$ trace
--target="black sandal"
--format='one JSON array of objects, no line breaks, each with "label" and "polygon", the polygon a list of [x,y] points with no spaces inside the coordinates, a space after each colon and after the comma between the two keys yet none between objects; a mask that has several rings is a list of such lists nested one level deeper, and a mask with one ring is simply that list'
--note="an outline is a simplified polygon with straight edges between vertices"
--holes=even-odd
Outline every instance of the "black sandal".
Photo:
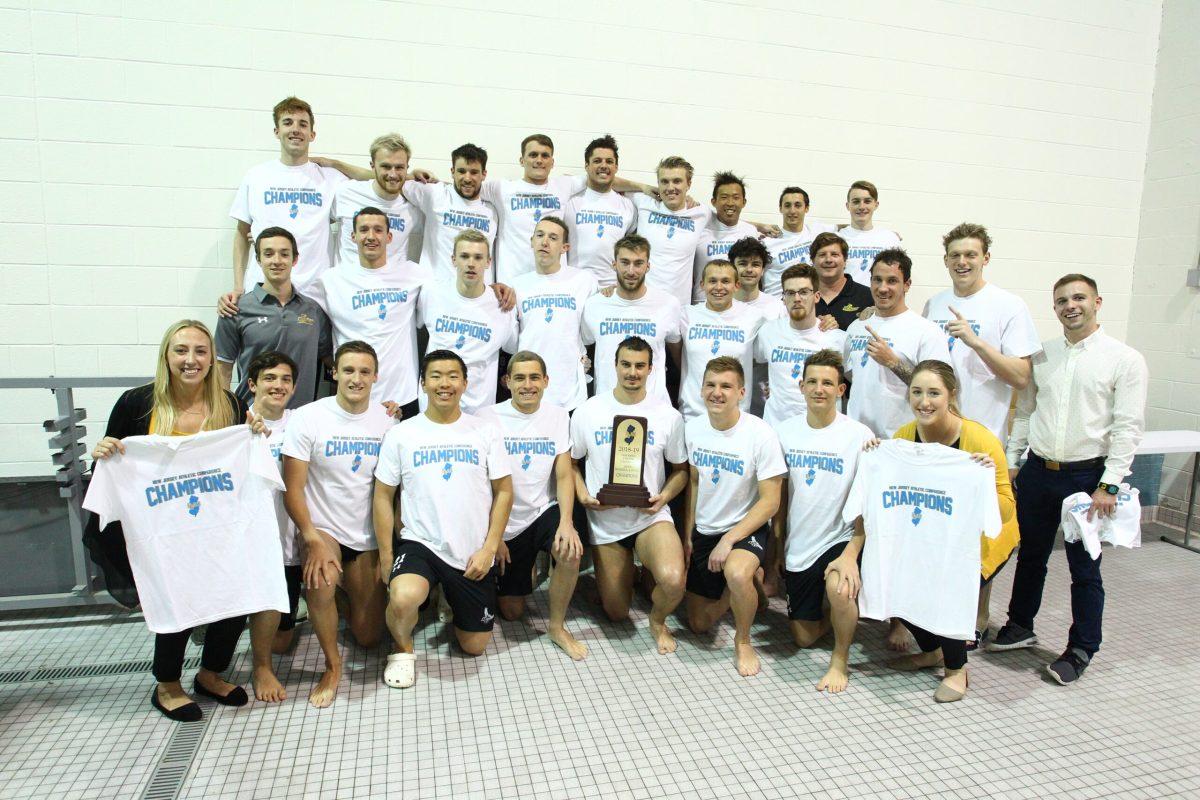
[{"label": "black sandal", "polygon": [[205,688],[198,680],[198,678],[194,678],[193,686],[196,693],[214,700],[222,705],[236,707],[245,706],[248,702],[248,696],[243,687],[237,686],[226,695],[220,695]]},{"label": "black sandal", "polygon": [[199,705],[193,701],[182,706],[169,710],[162,705],[157,696],[157,686],[152,690],[151,699],[151,705],[169,719],[179,722],[194,722],[202,719],[203,713]]}]

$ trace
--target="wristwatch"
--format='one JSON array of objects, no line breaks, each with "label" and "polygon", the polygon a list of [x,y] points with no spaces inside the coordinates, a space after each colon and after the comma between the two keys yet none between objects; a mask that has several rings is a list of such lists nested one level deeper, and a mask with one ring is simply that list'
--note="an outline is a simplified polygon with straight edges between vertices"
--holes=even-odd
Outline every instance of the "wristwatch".
[{"label": "wristwatch", "polygon": [[1112,484],[1100,482],[1097,487],[1098,490],[1102,490],[1110,495],[1117,495],[1119,492],[1119,486]]}]

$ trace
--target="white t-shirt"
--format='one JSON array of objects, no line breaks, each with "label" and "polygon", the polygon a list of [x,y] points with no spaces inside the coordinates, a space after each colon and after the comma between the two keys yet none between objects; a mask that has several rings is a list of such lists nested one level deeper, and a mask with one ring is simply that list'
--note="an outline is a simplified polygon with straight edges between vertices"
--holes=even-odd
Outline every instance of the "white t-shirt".
[{"label": "white t-shirt", "polygon": [[[609,479],[613,420],[616,415],[638,416],[646,418],[648,423],[644,475],[644,483],[651,496],[658,495],[666,481],[666,462],[681,464],[687,461],[683,420],[680,414],[667,403],[648,398],[639,403],[626,405],[617,401],[610,390],[589,399],[575,411],[570,424],[572,457],[577,460],[586,457],[585,480],[589,492],[594,498]],[[592,543],[596,545],[611,543],[640,532],[660,521],[672,521],[669,507],[664,505],[658,513],[652,515],[636,508],[617,508],[600,511],[588,510],[587,514],[592,532]]]},{"label": "white t-shirt", "polygon": [[876,255],[886,249],[902,246],[898,235],[892,231],[875,226],[871,230],[861,231],[848,226],[837,231],[838,235],[849,244],[849,250],[846,260],[845,275],[869,288],[871,281],[870,270]]},{"label": "white t-shirt", "polygon": [[539,185],[522,180],[500,179],[488,179],[483,183],[480,198],[492,205],[497,215],[500,227],[495,257],[495,267],[498,282],[511,285],[516,278],[535,269],[531,240],[535,227],[543,216],[563,217],[564,207],[570,197],[586,189],[586,178],[582,176],[558,176],[549,178],[545,184]]},{"label": "white t-shirt", "polygon": [[869,356],[866,345],[872,338],[865,328],[869,325],[898,354],[908,359],[912,366],[925,359],[938,359],[948,363],[950,358],[944,335],[937,326],[909,309],[891,317],[874,316],[867,321],[855,320],[846,331],[844,350],[845,371],[853,379],[847,410],[848,415],[864,424],[883,438],[890,438],[900,426],[913,419],[907,401],[907,388],[904,382],[889,369],[882,366]]},{"label": "white t-shirt", "polygon": [[374,180],[343,182],[335,191],[332,215],[339,225],[337,264],[359,265],[357,244],[352,240],[354,215],[363,208],[376,207],[387,215],[392,240],[387,246],[387,259],[389,263],[412,260],[414,252],[419,249],[420,240],[413,237],[413,233],[423,229],[424,214],[401,194],[392,200],[380,197]]},{"label": "white t-shirt", "polygon": [[900,618],[942,637],[967,641],[974,636],[981,559],[980,534],[995,538],[1002,530],[993,468],[974,463],[967,452],[941,445],[890,439],[863,455],[843,511],[843,521],[852,522],[861,514],[867,534],[861,564],[862,587],[858,599],[860,616],[876,619]]},{"label": "white t-shirt", "polygon": [[[286,510],[283,491],[276,493],[274,500],[275,510],[280,536],[284,565],[298,565],[302,563],[297,540],[297,530]],[[276,460],[282,481],[282,452],[286,428],[292,409],[285,409],[282,417],[278,420],[269,420],[264,417],[263,421],[268,430],[267,440],[271,456]]]},{"label": "white t-shirt", "polygon": [[760,290],[753,300],[739,301],[758,310],[765,320],[774,320],[787,315],[787,310],[780,298]]},{"label": "white t-shirt", "polygon": [[1089,556],[1094,560],[1100,558],[1102,541],[1114,546],[1136,548],[1141,546],[1141,510],[1139,490],[1123,482],[1116,498],[1116,507],[1112,516],[1102,518],[1096,515],[1089,521],[1086,516],[1092,504],[1092,496],[1084,492],[1077,492],[1064,499],[1061,506],[1061,525],[1065,542],[1082,542]]},{"label": "white t-shirt", "polygon": [[638,193],[632,198],[638,211],[637,232],[651,243],[651,268],[646,277],[647,284],[673,295],[684,308],[692,304],[693,266],[697,247],[714,214],[710,206],[702,206],[672,211],[662,202],[649,195]]},{"label": "white t-shirt", "polygon": [[435,423],[423,413],[397,424],[384,438],[375,476],[381,483],[400,488],[402,538],[422,542],[452,568],[464,570],[470,557],[482,546],[487,536],[493,499],[491,481],[511,474],[499,429],[493,424],[468,414],[449,424]]},{"label": "white t-shirt", "polygon": [[610,393],[616,384],[615,358],[618,345],[631,335],[643,338],[651,345],[653,356],[647,391],[648,397],[670,404],[666,383],[666,342],[680,342],[684,315],[676,299],[665,292],[647,286],[645,294],[636,300],[625,300],[615,292],[610,298],[597,293],[585,303],[580,333],[584,344],[595,344],[593,367],[597,395]]},{"label": "white t-shirt", "polygon": [[562,266],[556,273],[544,275],[534,271],[525,273],[514,279],[512,286],[517,298],[516,308],[519,330],[517,349],[535,352],[545,360],[550,381],[544,396],[544,400],[571,411],[587,398],[586,373],[583,362],[585,352],[580,336],[580,327],[586,300],[598,291],[592,272]]},{"label": "white t-shirt", "polygon": [[689,462],[699,473],[695,523],[698,534],[709,536],[723,535],[745,518],[757,500],[759,482],[785,473],[786,469],[779,441],[774,431],[762,419],[742,412],[737,422],[729,430],[721,431],[714,429],[707,414],[686,421],[685,434]]},{"label": "white t-shirt", "polygon": [[[297,166],[288,166],[276,159],[252,167],[244,176],[230,210],[230,216],[250,225],[252,238],[256,238],[267,227],[282,227],[291,232],[297,241],[298,259],[291,273],[291,280],[296,290],[302,293],[330,266],[332,255],[330,227],[335,190],[347,178],[335,169],[321,167],[310,161]],[[264,277],[251,245],[243,285],[244,291],[250,292]]]},{"label": "white t-shirt", "polygon": [[276,462],[272,460],[265,436],[254,436],[244,424],[188,436],[132,436],[122,440],[126,452],[98,461],[82,506],[98,515],[101,529],[116,520],[122,523],[128,556],[148,628],[155,633],[172,633],[203,624],[265,610],[289,610],[273,496],[284,488]]},{"label": "white t-shirt", "polygon": [[320,305],[331,321],[335,348],[349,341],[365,341],[375,349],[378,357],[378,379],[372,388],[371,397],[373,403],[392,401],[402,404],[411,402],[418,396],[418,368],[415,312],[423,284],[432,282],[428,269],[401,258],[377,269],[362,268],[358,262],[342,262],[337,268],[328,271],[313,285],[308,296]]},{"label": "white t-shirt", "polygon": [[587,187],[583,192],[570,198],[564,207],[564,217],[568,226],[571,249],[568,254],[569,264],[574,267],[591,271],[601,287],[615,284],[616,279],[613,267],[615,243],[636,227],[637,211],[632,201],[616,191],[601,193]]},{"label": "white t-shirt", "polygon": [[[991,284],[986,285],[970,297],[957,297],[950,288],[935,295],[926,305],[923,315],[945,331],[946,324],[956,319],[948,307],[953,306],[971,325],[974,332],[1004,355],[1023,357],[1041,352],[1041,344],[1028,307],[1019,297]],[[1007,420],[1013,388],[995,375],[976,352],[952,337],[945,336],[952,364],[959,383],[959,406],[966,417],[984,425],[1004,444],[1008,440]]]},{"label": "white t-shirt", "polygon": [[382,406],[372,401],[366,412],[351,415],[338,404],[336,395],[312,402],[295,410],[289,421],[284,440],[283,455],[309,463],[305,497],[313,526],[331,536],[342,545],[361,552],[378,549],[373,529],[371,506],[372,478],[383,438],[394,423]]},{"label": "white t-shirt", "polygon": [[[424,239],[420,264],[433,272],[436,280],[453,283],[457,276],[453,261],[453,243],[458,234],[466,229],[473,229],[485,235],[488,241],[489,253],[493,253],[496,234],[496,214],[492,207],[478,198],[468,201],[461,197],[451,183],[424,184],[410,179],[403,185],[403,195],[424,214]],[[494,269],[490,269],[487,278],[488,282],[492,281]]]},{"label": "white t-shirt", "polygon": [[510,400],[482,410],[478,418],[495,424],[502,433],[504,447],[511,464],[514,493],[514,500],[504,535],[505,541],[509,541],[527,529],[551,506],[557,502],[557,488],[554,468],[556,456],[570,452],[569,415],[564,409],[543,401],[536,412],[527,415],[517,410]]},{"label": "white t-shirt", "polygon": [[853,534],[854,520],[844,521],[842,511],[856,473],[863,445],[874,437],[870,429],[840,413],[826,428],[814,429],[808,424],[806,412],[779,423],[776,428],[788,470],[787,515],[787,537],[785,547],[785,568],[792,572],[799,572],[811,566],[820,556],[838,543],[849,541]]},{"label": "white t-shirt", "polygon": [[[460,402],[463,412],[471,413],[495,403],[498,372],[499,351],[514,352],[517,339],[516,317],[512,311],[503,312],[490,286],[478,298],[466,298],[459,294],[456,283],[443,283],[435,281],[425,287],[418,300],[419,324],[427,327],[429,338],[426,352],[441,349],[451,350],[459,354],[466,364],[468,384]],[[419,398],[421,411],[428,406],[428,398],[423,392]]]},{"label": "white t-shirt", "polygon": [[796,415],[805,415],[807,406],[801,390],[804,362],[810,356],[821,349],[831,349],[843,354],[846,333],[838,329],[822,332],[817,324],[803,331],[792,327],[790,318],[784,317],[764,323],[755,340],[755,360],[766,364],[770,393],[766,400],[763,418],[773,426]]},{"label": "white t-shirt", "polygon": [[740,221],[733,226],[727,226],[719,220],[713,211],[710,222],[697,243],[693,265],[693,287],[692,292],[693,302],[701,302],[705,297],[701,284],[704,267],[711,261],[717,259],[729,260],[728,253],[733,244],[746,237],[758,239],[759,234],[756,228],[748,222]]},{"label": "white t-shirt", "polygon": [[764,271],[762,291],[778,298],[782,298],[781,275],[787,268],[800,264],[811,264],[810,247],[816,236],[823,232],[835,231],[837,226],[806,220],[803,229],[797,233],[784,230],[780,237],[762,239],[773,259]]},{"label": "white t-shirt", "polygon": [[[704,371],[709,360],[718,356],[732,356],[741,362],[748,383],[752,374],[755,338],[764,320],[757,309],[734,299],[729,308],[722,312],[712,311],[703,303],[693,305],[684,310],[683,360],[679,403],[681,412],[687,420],[708,414],[701,394]],[[748,410],[751,402],[751,388],[748,384],[746,394],[739,406],[744,411]]]}]

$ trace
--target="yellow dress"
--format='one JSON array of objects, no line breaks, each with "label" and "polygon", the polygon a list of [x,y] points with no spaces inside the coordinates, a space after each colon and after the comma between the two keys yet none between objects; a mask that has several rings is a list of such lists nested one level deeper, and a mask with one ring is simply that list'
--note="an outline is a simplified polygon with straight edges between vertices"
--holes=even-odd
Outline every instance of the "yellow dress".
[{"label": "yellow dress", "polygon": [[[987,453],[995,463],[996,485],[1002,528],[999,536],[993,539],[981,535],[981,575],[984,580],[991,578],[1007,561],[1018,544],[1020,537],[1015,508],[1015,501],[1008,473],[1008,466],[1004,450],[998,439],[985,426],[968,419],[963,419],[958,448],[969,453],[982,452]],[[893,438],[916,441],[916,420],[901,427],[895,434]]]}]

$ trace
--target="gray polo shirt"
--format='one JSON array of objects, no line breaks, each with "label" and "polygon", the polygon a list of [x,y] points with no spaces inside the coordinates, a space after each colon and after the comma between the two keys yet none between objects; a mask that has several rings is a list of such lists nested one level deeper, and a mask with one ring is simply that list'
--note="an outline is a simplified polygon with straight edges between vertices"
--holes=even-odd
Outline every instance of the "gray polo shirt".
[{"label": "gray polo shirt", "polygon": [[332,354],[331,328],[327,316],[316,302],[296,292],[285,306],[281,306],[277,298],[267,293],[260,283],[240,297],[237,316],[219,318],[215,336],[215,347],[218,361],[237,364],[238,382],[234,393],[249,406],[253,398],[248,386],[248,367],[252,359],[260,353],[275,350],[286,354],[296,362],[299,374],[295,378],[295,391],[288,408],[296,408],[312,401],[315,397],[321,359]]}]

